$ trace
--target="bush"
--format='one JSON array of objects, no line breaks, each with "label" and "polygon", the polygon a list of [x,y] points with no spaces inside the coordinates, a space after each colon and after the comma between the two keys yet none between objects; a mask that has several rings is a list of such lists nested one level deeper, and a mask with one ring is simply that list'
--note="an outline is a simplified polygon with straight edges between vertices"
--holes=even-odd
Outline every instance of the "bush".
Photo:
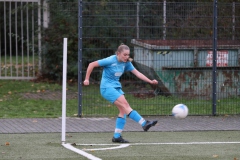
[{"label": "bush", "polygon": [[57,8],[55,4],[51,8],[50,15],[51,15],[49,27],[44,30],[44,38],[45,49],[43,52],[43,64],[42,77],[57,81],[61,81],[62,77],[63,59],[63,38],[68,38],[68,43],[67,60],[68,68],[67,73],[69,79],[77,79],[78,71],[78,28],[77,13],[75,12],[64,11],[58,7],[59,3],[58,2]]}]

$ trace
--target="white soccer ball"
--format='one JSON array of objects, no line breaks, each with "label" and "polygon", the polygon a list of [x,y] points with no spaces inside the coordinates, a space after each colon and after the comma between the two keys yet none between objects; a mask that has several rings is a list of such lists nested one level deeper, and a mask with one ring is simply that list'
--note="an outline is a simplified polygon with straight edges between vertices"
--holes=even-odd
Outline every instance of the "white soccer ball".
[{"label": "white soccer ball", "polygon": [[182,104],[178,104],[174,106],[172,110],[172,115],[177,119],[182,119],[187,117],[188,113],[188,107],[186,105]]}]

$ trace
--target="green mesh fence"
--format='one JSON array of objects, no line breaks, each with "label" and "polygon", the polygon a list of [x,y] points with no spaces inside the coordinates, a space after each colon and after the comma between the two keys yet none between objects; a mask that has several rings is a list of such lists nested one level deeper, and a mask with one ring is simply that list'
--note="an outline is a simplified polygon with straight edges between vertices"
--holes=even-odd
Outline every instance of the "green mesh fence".
[{"label": "green mesh fence", "polygon": [[[83,66],[87,67],[88,63],[108,56],[114,54],[116,49],[121,43],[125,43],[131,47],[131,55],[134,60],[133,63],[136,68],[147,76],[152,79],[156,79],[160,82],[158,86],[152,86],[139,80],[130,73],[125,73],[121,79],[123,89],[127,99],[132,107],[144,115],[169,115],[173,106],[180,103],[184,103],[188,106],[191,115],[212,115],[212,50],[213,44],[212,40],[213,34],[213,4],[196,2],[190,3],[135,3],[83,3],[83,4],[83,55],[84,59]],[[239,29],[238,25],[240,20],[239,3],[220,3],[218,7],[218,41],[217,64],[217,114],[238,114],[240,110],[239,105],[239,94],[240,89],[239,82]],[[113,115],[117,113],[115,106],[109,103],[100,96],[99,87],[102,69],[95,69],[91,76],[91,86],[83,86],[83,95],[82,100],[83,108],[83,115]]]}]

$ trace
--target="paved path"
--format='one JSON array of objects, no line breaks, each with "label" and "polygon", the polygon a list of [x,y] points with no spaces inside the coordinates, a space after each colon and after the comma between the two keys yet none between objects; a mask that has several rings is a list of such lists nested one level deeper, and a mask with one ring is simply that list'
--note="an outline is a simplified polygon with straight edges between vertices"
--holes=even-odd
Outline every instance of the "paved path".
[{"label": "paved path", "polygon": [[[233,116],[219,116],[215,117],[211,116],[190,116],[186,118],[181,120],[177,120],[170,116],[150,117],[144,117],[145,119],[152,120],[158,120],[158,124],[154,127],[150,128],[149,132],[150,131],[202,131],[225,130],[240,130],[240,115]],[[62,121],[61,118],[30,118],[26,119],[0,119],[0,133],[50,133],[61,132],[61,125]],[[66,132],[113,132],[115,125],[115,118],[67,118],[66,125]],[[137,123],[128,118],[124,131],[142,131],[141,126]]]}]

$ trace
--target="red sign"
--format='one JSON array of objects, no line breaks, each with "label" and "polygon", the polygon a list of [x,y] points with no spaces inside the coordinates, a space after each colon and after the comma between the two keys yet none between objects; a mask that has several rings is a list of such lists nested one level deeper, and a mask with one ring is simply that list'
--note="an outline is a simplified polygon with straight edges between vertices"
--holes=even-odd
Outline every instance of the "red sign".
[{"label": "red sign", "polygon": [[[217,51],[217,66],[221,67],[226,66],[228,66],[228,51]],[[213,62],[213,51],[208,51],[208,54],[206,60],[206,66],[212,66]]]}]

